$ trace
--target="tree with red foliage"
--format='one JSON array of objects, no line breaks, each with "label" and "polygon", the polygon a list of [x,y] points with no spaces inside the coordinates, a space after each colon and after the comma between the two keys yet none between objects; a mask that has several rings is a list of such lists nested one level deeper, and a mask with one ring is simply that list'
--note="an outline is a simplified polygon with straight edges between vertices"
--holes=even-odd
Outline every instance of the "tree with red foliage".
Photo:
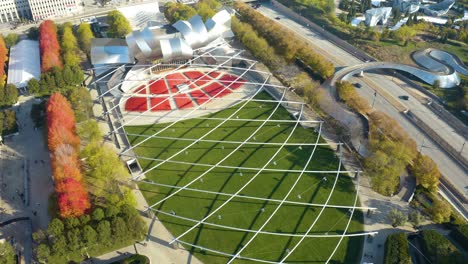
[{"label": "tree with red foliage", "polygon": [[75,122],[74,113],[68,101],[60,93],[54,93],[50,98],[46,107],[48,134],[48,141],[49,149],[52,154],[52,169],[55,182],[55,188],[58,195],[58,205],[61,216],[65,218],[70,217],[77,217],[87,213],[91,206],[88,194],[82,179],[78,154],[80,141],[75,131]]},{"label": "tree with red foliage", "polygon": [[65,218],[74,217],[78,217],[88,212],[91,206],[88,194],[81,182],[71,178],[64,179],[59,185],[62,192],[58,192],[58,204],[60,212],[61,217]]},{"label": "tree with red foliage", "polygon": [[39,28],[39,43],[41,58],[41,66],[42,72],[46,72],[51,70],[54,67],[62,68],[63,67],[60,56],[60,46],[58,41],[57,32],[56,26],[54,22],[50,20],[46,20],[42,22]]},{"label": "tree with red foliage", "polygon": [[[1,77],[5,74],[4,69],[5,64],[7,57],[7,49],[3,38],[0,34],[0,77]],[[2,79],[3,78],[0,78],[0,82]],[[1,87],[1,83],[0,85]]]}]

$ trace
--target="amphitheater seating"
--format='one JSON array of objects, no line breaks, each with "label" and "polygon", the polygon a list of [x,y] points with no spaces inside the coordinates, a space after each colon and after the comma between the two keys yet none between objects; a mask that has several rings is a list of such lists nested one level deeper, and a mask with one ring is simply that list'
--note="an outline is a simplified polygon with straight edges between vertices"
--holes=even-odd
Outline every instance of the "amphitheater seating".
[{"label": "amphitheater seating", "polygon": [[226,74],[222,76],[219,81],[225,85],[227,86],[230,85],[229,88],[233,89],[237,89],[242,86],[245,81],[246,80],[240,79],[236,81],[237,77],[237,76],[232,75],[228,74]]},{"label": "amphitheater seating", "polygon": [[171,110],[171,106],[168,97],[157,97],[155,98],[151,98],[150,101],[151,107],[151,111],[164,111]]},{"label": "amphitheater seating", "polygon": [[185,94],[179,94],[175,96],[174,95],[174,99],[178,108],[181,109],[191,108],[193,105],[191,98]]},{"label": "amphitheater seating", "polygon": [[207,83],[213,79],[209,76],[208,75],[204,76],[205,73],[198,71],[187,71],[183,73],[189,78],[189,79],[194,81],[196,85],[201,86]]},{"label": "amphitheater seating", "polygon": [[132,97],[128,99],[125,104],[125,110],[128,111],[143,112],[147,110],[147,98],[145,97]]},{"label": "amphitheater seating", "polygon": [[149,85],[150,87],[150,93],[153,94],[168,94],[168,91],[166,83],[164,79],[162,79],[155,81],[151,81]]},{"label": "amphitheater seating", "polygon": [[204,91],[198,90],[190,93],[190,94],[194,99],[197,103],[198,104],[200,105],[208,101],[210,97],[203,92]]},{"label": "amphitheater seating", "polygon": [[215,82],[202,89],[212,97],[216,97],[218,98],[226,96],[226,95],[231,93],[231,90],[230,90],[221,84],[216,82]]},{"label": "amphitheater seating", "polygon": [[[143,112],[148,110],[148,98],[151,106],[151,111],[166,111],[173,110],[170,101],[174,100],[178,109],[187,109],[192,107],[196,104],[200,105],[205,103],[213,97],[220,98],[232,93],[232,91],[239,88],[244,84],[245,80],[242,79],[236,80],[238,76],[215,71],[203,76],[207,72],[193,70],[171,73],[159,80],[153,80],[148,83],[149,89],[149,93],[153,95],[165,95],[167,96],[150,98],[142,97],[133,97],[128,99],[125,104],[125,111]],[[145,85],[141,85],[134,89],[133,93],[140,94],[148,94]],[[190,90],[185,88],[179,91],[177,86],[185,83],[189,83]],[[173,99],[169,97],[168,93],[172,93]]]}]

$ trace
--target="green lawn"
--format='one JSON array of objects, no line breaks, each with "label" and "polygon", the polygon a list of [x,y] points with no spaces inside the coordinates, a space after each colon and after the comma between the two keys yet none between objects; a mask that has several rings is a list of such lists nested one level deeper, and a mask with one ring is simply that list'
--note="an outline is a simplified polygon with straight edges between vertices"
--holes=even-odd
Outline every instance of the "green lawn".
[{"label": "green lawn", "polygon": [[[212,223],[254,230],[259,228],[278,205],[277,203],[239,198],[235,198],[207,220]],[[230,197],[189,191],[182,191],[161,204],[157,209],[194,219],[202,219]],[[204,225],[196,228],[182,238],[183,241],[224,252],[233,254],[251,238],[253,234]],[[279,210],[271,221],[265,226],[264,231],[303,234],[321,211],[321,207],[285,204]],[[240,194],[275,199],[283,199],[300,173],[269,171],[263,172],[248,185]],[[197,181],[189,187],[217,192],[234,193],[258,172],[257,171],[222,168],[216,168],[204,175],[202,181]],[[304,175],[287,200],[314,203],[324,203],[330,193],[336,174],[313,174],[309,173]],[[259,234],[243,252],[242,256],[276,261],[280,260],[286,249],[291,249],[300,238]],[[165,184],[183,186],[211,168],[167,162],[146,174],[146,179]],[[225,143],[199,142],[177,156],[173,160],[195,163],[215,164],[236,148],[240,144]],[[323,263],[332,252],[339,238],[306,238],[293,254],[288,258],[287,262],[308,263]],[[249,144],[241,147],[220,165],[262,168],[280,147],[276,145],[255,145]],[[255,131],[263,122],[240,121],[235,118],[226,122],[214,132],[207,135],[206,140],[243,141]],[[153,138],[134,149],[137,155],[159,159],[166,159],[193,142],[188,141]],[[207,133],[223,120],[215,120],[192,119],[179,122],[162,132],[158,136],[185,138],[199,138]],[[303,169],[313,146],[285,146],[274,159],[276,165],[270,164],[265,168],[278,169]],[[348,210],[326,208],[310,234],[341,234],[345,227],[349,216]],[[295,123],[273,122],[264,125],[255,135],[255,142],[284,142],[293,129]],[[357,237],[351,239],[345,238],[332,260],[337,263],[356,263],[360,255],[363,238]],[[348,176],[341,174],[329,204],[352,205],[355,197],[354,185]],[[338,170],[338,161],[333,150],[323,146],[317,148],[312,161],[306,169],[312,170]],[[240,119],[266,119],[274,109],[276,104],[263,102],[250,102],[236,115]],[[139,183],[140,187],[149,204],[154,204],[176,190],[172,188],[158,187],[145,183]],[[159,214],[159,218],[175,237],[192,226],[192,222],[165,215]],[[311,129],[305,129],[298,125],[288,143],[314,143],[318,135]],[[226,263],[229,258],[202,250],[191,249],[199,259],[207,263]],[[150,135],[164,129],[168,124],[158,124],[151,126],[126,127],[127,133],[144,134]],[[352,233],[363,231],[362,212],[356,211],[348,231]],[[225,118],[238,109],[239,105],[213,114],[209,117]],[[289,119],[288,111],[281,107],[273,114],[272,119],[280,120]],[[143,171],[156,165],[161,162],[139,159]],[[143,137],[129,136],[131,143],[135,144],[141,141]],[[262,93],[256,98],[271,99],[268,95]],[[235,263],[248,263],[244,259]],[[325,175],[328,181],[321,181]]]}]

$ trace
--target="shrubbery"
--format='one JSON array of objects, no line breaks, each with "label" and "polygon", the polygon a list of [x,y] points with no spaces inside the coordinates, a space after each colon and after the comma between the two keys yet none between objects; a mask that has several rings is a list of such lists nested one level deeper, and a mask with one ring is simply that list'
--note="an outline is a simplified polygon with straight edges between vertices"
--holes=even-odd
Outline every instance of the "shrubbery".
[{"label": "shrubbery", "polygon": [[451,264],[464,263],[463,255],[459,252],[453,244],[443,236],[434,230],[424,230],[420,232],[420,237],[422,244],[423,253],[432,263],[447,264]]},{"label": "shrubbery", "polygon": [[100,255],[108,251],[117,249],[144,238],[146,227],[137,210],[127,204],[120,207],[112,206],[105,208],[95,208],[91,215],[84,215],[78,218],[69,218],[62,220],[55,218],[50,222],[46,231],[40,230],[33,234],[34,242],[38,244],[36,248],[36,256],[39,261],[50,263],[65,263],[71,260],[79,262],[88,254],[92,256]]},{"label": "shrubbery", "polygon": [[385,245],[385,251],[384,264],[412,264],[411,259],[409,251],[409,246],[407,238],[405,233],[395,233],[397,234],[392,234],[388,236]]},{"label": "shrubbery", "polygon": [[4,111],[0,111],[0,135],[3,136],[13,133],[17,132],[18,128],[16,120],[16,115],[15,111],[9,110],[2,110]]},{"label": "shrubbery", "polygon": [[459,244],[465,248],[465,250],[468,250],[468,224],[462,224],[464,225],[455,226],[452,231],[451,234],[451,235]]},{"label": "shrubbery", "polygon": [[370,113],[372,109],[368,102],[358,94],[356,90],[351,83],[350,83],[346,81],[341,81],[343,82],[337,82],[336,85],[338,95],[341,100],[349,107],[354,111],[364,114]]},{"label": "shrubbery", "polygon": [[[4,83],[0,83],[0,107],[10,106],[16,103],[18,100],[19,95],[17,87],[13,84],[2,85]],[[1,78],[0,77],[0,82],[1,82]]]}]

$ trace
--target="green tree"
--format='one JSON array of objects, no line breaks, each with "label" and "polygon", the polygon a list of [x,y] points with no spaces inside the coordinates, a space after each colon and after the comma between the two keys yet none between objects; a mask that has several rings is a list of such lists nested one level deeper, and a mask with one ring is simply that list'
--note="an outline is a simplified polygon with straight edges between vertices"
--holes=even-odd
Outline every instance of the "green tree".
[{"label": "green tree", "polygon": [[396,209],[391,209],[387,216],[388,219],[393,227],[401,226],[405,224],[407,220],[407,217],[400,211]]},{"label": "green tree", "polygon": [[[102,134],[96,121],[92,119],[83,122],[77,125],[77,132],[81,140],[89,143],[94,142],[96,142],[102,139]],[[99,209],[102,211],[102,209],[98,208]]]},{"label": "green tree", "polygon": [[120,217],[115,217],[112,221],[111,223],[113,238],[114,236],[117,241],[123,241],[128,235],[128,230],[127,225],[124,220]]},{"label": "green tree", "polygon": [[47,233],[49,236],[56,237],[60,236],[63,232],[64,230],[64,226],[63,222],[59,219],[58,218],[54,218],[49,224],[47,229]]},{"label": "green tree", "polygon": [[6,46],[10,48],[11,47],[15,45],[19,42],[19,36],[17,34],[13,33],[9,33],[4,39]]},{"label": "green tree", "polygon": [[63,235],[59,235],[53,239],[52,248],[53,255],[54,254],[59,256],[63,256],[67,251],[67,242],[64,236]]},{"label": "green tree", "polygon": [[49,246],[46,244],[39,244],[36,250],[36,254],[37,258],[40,263],[47,263],[47,262],[49,258],[51,253],[50,250]]},{"label": "green tree", "polygon": [[105,217],[104,210],[103,212],[102,208],[97,208],[93,211],[92,215],[92,219],[97,222],[99,222]]},{"label": "green tree", "polygon": [[4,95],[5,93],[3,104],[6,105],[12,105],[16,103],[18,101],[19,95],[17,87],[13,84],[7,84],[4,89],[5,89]]},{"label": "green tree", "polygon": [[99,241],[103,243],[104,244],[108,244],[110,243],[111,235],[112,235],[111,230],[111,226],[109,221],[105,220],[100,222],[99,222],[97,226],[97,230]]},{"label": "green tree", "polygon": [[167,2],[164,6],[164,14],[167,20],[173,23],[177,22],[179,20],[187,20],[197,14],[197,11],[193,8],[191,6],[180,3]]},{"label": "green tree", "polygon": [[33,40],[38,40],[39,36],[39,31],[38,27],[31,27],[28,31],[27,35],[28,39]]},{"label": "green tree", "polygon": [[29,80],[27,84],[27,87],[30,94],[35,94],[39,93],[40,90],[40,86],[38,81],[34,78],[33,78]]},{"label": "green tree", "polygon": [[0,243],[0,263],[5,264],[16,264],[15,255],[16,255],[12,246],[7,242]]},{"label": "green tree", "polygon": [[79,218],[81,225],[87,225],[91,220],[91,216],[86,214],[79,217]]},{"label": "green tree", "polygon": [[68,247],[71,252],[79,250],[81,247],[81,233],[79,229],[78,228],[74,228],[68,231],[66,237],[67,235]]},{"label": "green tree", "polygon": [[76,122],[78,123],[89,119],[89,118],[92,113],[92,106],[93,104],[91,96],[89,92],[86,88],[82,87],[78,87],[78,88],[70,90],[67,97],[75,113]]},{"label": "green tree", "polygon": [[108,13],[107,17],[107,21],[109,25],[109,28],[108,33],[113,37],[119,38],[123,38],[132,31],[132,29],[128,20],[123,15],[123,14],[116,10],[113,10]]},{"label": "green tree", "polygon": [[89,246],[95,245],[97,241],[98,237],[98,235],[94,229],[89,225],[85,225],[83,229],[83,238],[84,240],[87,244]]},{"label": "green tree", "polygon": [[72,217],[70,218],[66,218],[65,221],[65,225],[67,229],[72,229],[80,226],[81,223],[80,222],[78,218]]},{"label": "green tree", "polygon": [[451,208],[449,204],[449,203],[444,200],[440,199],[434,199],[431,210],[431,216],[432,220],[436,223],[444,223],[449,221],[450,220],[451,212]]},{"label": "green tree", "polygon": [[110,205],[106,208],[105,213],[106,217],[109,218],[113,218],[119,214],[120,213],[120,209],[118,207],[113,205]]},{"label": "green tree", "polygon": [[83,24],[80,24],[77,30],[78,40],[81,48],[84,52],[88,54],[90,53],[91,45],[91,41],[94,37],[90,24],[86,23],[81,23]]},{"label": "green tree", "polygon": [[33,233],[32,235],[34,242],[37,242],[35,243],[40,244],[46,241],[47,235],[42,229],[39,229],[39,230]]},{"label": "green tree", "polygon": [[410,221],[413,225],[413,227],[418,228],[422,221],[423,221],[423,217],[422,216],[419,212],[420,211],[412,211],[409,215],[409,223]]},{"label": "green tree", "polygon": [[416,178],[418,184],[431,191],[436,191],[439,183],[440,173],[438,169],[437,164],[429,157],[425,155],[419,154],[413,162],[413,164],[410,168],[412,173]]},{"label": "green tree", "polygon": [[395,234],[390,234],[387,238],[385,245],[385,251],[384,264],[412,264],[411,259],[409,251],[409,246],[407,238],[405,233],[397,233]]}]

